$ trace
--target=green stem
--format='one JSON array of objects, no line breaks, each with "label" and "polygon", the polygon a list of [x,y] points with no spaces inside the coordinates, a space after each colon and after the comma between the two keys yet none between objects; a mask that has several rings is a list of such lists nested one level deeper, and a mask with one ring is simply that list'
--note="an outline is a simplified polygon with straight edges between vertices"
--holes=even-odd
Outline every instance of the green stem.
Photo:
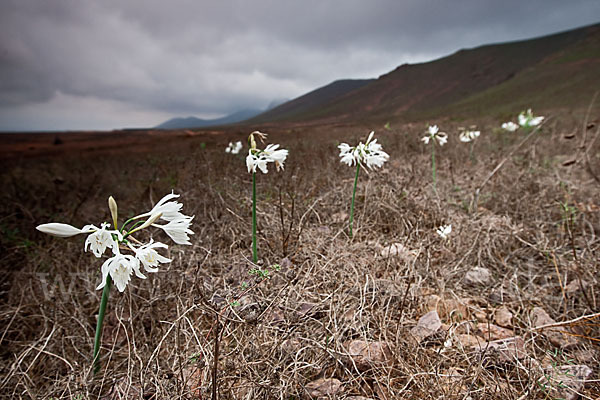
[{"label": "green stem", "polygon": [[353,235],[352,229],[353,227],[354,211],[355,197],[358,178],[359,175],[360,165],[358,162],[355,176],[353,192],[351,206],[350,214],[349,227],[349,235],[351,239]]},{"label": "green stem", "polygon": [[252,199],[253,203],[252,208],[252,240],[253,262],[256,264],[258,260],[257,253],[256,234],[257,230],[256,215],[256,175],[254,172],[252,175]]},{"label": "green stem", "polygon": [[436,172],[435,153],[435,139],[433,139],[432,146],[432,173],[434,190],[436,190]]},{"label": "green stem", "polygon": [[473,154],[474,141],[471,141],[470,145],[469,158],[471,161],[472,162],[474,161]]},{"label": "green stem", "polygon": [[105,285],[103,291],[100,306],[95,336],[94,346],[93,363],[93,369],[95,375],[100,370],[99,355],[103,322],[104,318],[108,299],[112,283],[111,275],[107,276]]}]

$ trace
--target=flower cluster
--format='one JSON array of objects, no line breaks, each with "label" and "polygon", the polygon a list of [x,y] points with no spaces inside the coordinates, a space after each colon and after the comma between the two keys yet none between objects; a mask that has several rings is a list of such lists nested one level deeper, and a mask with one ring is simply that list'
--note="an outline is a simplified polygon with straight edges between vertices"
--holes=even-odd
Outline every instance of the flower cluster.
[{"label": "flower cluster", "polygon": [[516,131],[519,127],[517,124],[511,121],[507,122],[506,122],[501,125],[501,128],[510,132],[512,132]]},{"label": "flower cluster", "polygon": [[[99,228],[93,225],[87,225],[80,229],[67,224],[59,223],[50,223],[39,225],[36,229],[44,233],[63,238],[69,237],[79,234],[88,234],[84,246],[84,251],[91,251],[96,258],[101,258],[108,248],[113,255],[102,264],[102,281],[96,289],[102,289],[110,276],[120,292],[124,291],[133,274],[142,279],[146,278],[141,271],[142,265],[146,272],[157,272],[159,263],[167,263],[172,260],[159,254],[156,249],[168,249],[167,245],[160,242],[154,242],[151,238],[148,243],[143,244],[129,235],[151,226],[162,229],[175,243],[191,245],[188,234],[193,234],[190,228],[191,223],[194,217],[187,216],[181,213],[183,205],[173,200],[180,196],[172,193],[163,197],[154,207],[151,211],[132,218],[125,222],[120,229],[109,229],[110,224],[102,223]],[[109,205],[115,227],[117,227],[117,208],[115,200],[110,196]],[[122,254],[122,250],[129,251],[133,254]],[[158,220],[165,220],[166,224],[158,224]],[[145,218],[145,221],[133,222]],[[128,224],[132,224],[130,228],[126,228]]]},{"label": "flower cluster", "polygon": [[460,133],[459,136],[460,141],[466,143],[470,142],[474,140],[480,136],[480,131],[476,131],[466,130]]},{"label": "flower cluster", "polygon": [[441,238],[447,240],[452,231],[452,227],[449,223],[449,225],[443,225],[437,228],[436,232]]},{"label": "flower cluster", "polygon": [[278,144],[270,144],[263,150],[257,148],[254,136],[258,136],[261,140],[266,138],[266,134],[258,131],[255,131],[250,134],[250,147],[248,156],[246,158],[246,162],[248,173],[256,173],[257,166],[264,174],[268,173],[267,164],[270,162],[274,162],[276,166],[277,170],[283,169],[285,160],[286,160],[288,154],[288,150],[280,149]]},{"label": "flower cluster", "polygon": [[352,147],[345,143],[341,143],[338,147],[340,151],[339,157],[341,158],[341,162],[347,164],[348,166],[352,166],[356,164],[364,164],[371,169],[374,167],[379,168],[389,159],[389,155],[382,150],[381,144],[377,143],[377,139],[373,139],[374,131],[371,131],[366,142],[366,143],[359,142],[358,146]]},{"label": "flower cluster", "polygon": [[501,125],[502,129],[512,132],[516,131],[520,126],[527,129],[532,128],[542,123],[545,117],[543,116],[534,117],[530,108],[526,112],[522,111],[518,116],[518,125],[512,121],[506,122]]},{"label": "flower cluster", "polygon": [[437,125],[433,125],[428,127],[427,135],[422,138],[421,140],[426,144],[428,144],[430,140],[431,140],[433,144],[436,139],[438,143],[441,147],[442,146],[446,143],[447,143],[448,137],[446,133],[444,132],[440,132],[438,127]]},{"label": "flower cluster", "polygon": [[232,142],[230,142],[225,150],[226,153],[234,154],[238,154],[241,150],[243,147],[242,142],[240,141],[238,141],[234,143]]}]

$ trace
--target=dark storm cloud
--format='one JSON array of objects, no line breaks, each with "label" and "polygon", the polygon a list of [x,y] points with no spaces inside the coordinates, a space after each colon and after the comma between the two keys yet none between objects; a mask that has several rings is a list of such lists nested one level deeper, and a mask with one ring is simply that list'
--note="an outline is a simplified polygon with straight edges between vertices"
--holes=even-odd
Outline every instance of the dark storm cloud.
[{"label": "dark storm cloud", "polygon": [[282,1],[278,0],[237,1],[153,0],[58,0],[54,1],[0,0],[0,129],[89,128],[108,128],[129,125],[152,125],[174,115],[216,116],[243,108],[262,108],[274,99],[295,97],[335,79],[376,77],[406,62],[427,61],[467,47],[546,34],[595,22],[600,14],[600,2],[542,0],[526,1],[492,1],[470,0],[455,1],[335,0]]}]

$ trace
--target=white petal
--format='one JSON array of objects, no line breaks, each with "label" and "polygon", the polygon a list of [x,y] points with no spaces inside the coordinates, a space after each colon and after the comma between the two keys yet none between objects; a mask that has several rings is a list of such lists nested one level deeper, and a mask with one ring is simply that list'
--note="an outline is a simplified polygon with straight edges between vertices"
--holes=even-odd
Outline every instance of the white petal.
[{"label": "white petal", "polygon": [[78,234],[92,232],[89,229],[83,230],[67,224],[61,223],[47,223],[45,224],[41,224],[36,227],[37,230],[50,235],[63,238],[70,237]]}]

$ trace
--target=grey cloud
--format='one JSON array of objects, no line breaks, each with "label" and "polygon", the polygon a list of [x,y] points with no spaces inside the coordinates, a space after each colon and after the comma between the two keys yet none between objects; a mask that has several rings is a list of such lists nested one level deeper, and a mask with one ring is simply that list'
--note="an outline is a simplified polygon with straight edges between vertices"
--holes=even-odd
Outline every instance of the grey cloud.
[{"label": "grey cloud", "polygon": [[[229,0],[216,2],[144,0],[58,0],[54,1],[0,0],[0,109],[3,116],[20,115],[39,106],[40,115],[61,111],[56,104],[73,104],[79,99],[91,107],[97,100],[103,102],[98,112],[118,113],[124,103],[132,106],[122,118],[129,122],[127,115],[218,115],[249,107],[265,107],[272,99],[295,97],[335,79],[376,77],[403,63],[425,61],[451,53],[460,48],[545,34],[595,22],[594,17],[600,14],[600,2],[586,0],[566,2],[557,0],[499,1],[338,0],[334,1]],[[70,99],[70,103],[51,102],[61,92]],[[115,122],[117,116],[110,114],[105,120]]]}]

